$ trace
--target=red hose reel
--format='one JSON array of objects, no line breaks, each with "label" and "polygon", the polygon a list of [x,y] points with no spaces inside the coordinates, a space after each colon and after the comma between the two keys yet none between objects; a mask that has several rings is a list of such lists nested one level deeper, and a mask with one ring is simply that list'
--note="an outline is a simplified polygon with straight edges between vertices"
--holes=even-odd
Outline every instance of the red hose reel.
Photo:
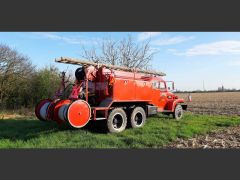
[{"label": "red hose reel", "polygon": [[35,109],[35,113],[38,119],[42,121],[55,121],[59,124],[65,123],[68,122],[72,127],[76,128],[80,128],[85,126],[89,121],[91,117],[91,109],[89,105],[86,101],[82,100],[78,100],[74,101],[68,99],[66,100],[56,100],[44,99],[38,103]]}]

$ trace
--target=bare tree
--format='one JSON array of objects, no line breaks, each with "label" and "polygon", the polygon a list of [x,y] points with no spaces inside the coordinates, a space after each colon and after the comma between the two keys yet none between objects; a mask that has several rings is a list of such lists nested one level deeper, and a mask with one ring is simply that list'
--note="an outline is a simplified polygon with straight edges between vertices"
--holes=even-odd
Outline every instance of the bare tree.
[{"label": "bare tree", "polygon": [[113,65],[119,65],[131,68],[134,68],[149,69],[151,60],[152,60],[154,55],[156,52],[152,51],[151,47],[150,46],[150,41],[139,42],[135,42],[132,37],[133,36],[128,35],[128,37],[123,39],[119,41],[111,39],[104,39],[99,43],[97,48],[95,47],[88,49],[86,47],[82,46],[82,50],[81,57],[94,62],[98,62],[105,63]]},{"label": "bare tree", "polygon": [[100,61],[100,60],[96,52],[96,48],[94,47],[90,48],[92,49],[87,49],[83,46],[82,45],[82,49],[83,53],[82,51],[82,57],[86,59],[91,61],[96,62]]}]

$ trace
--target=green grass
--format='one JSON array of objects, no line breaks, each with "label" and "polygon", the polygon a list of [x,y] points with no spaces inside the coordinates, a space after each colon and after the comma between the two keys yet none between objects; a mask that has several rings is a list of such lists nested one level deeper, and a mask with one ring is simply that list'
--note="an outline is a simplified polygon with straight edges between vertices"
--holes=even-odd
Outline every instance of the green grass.
[{"label": "green grass", "polygon": [[72,129],[65,125],[60,127],[59,128],[55,122],[48,122],[47,123],[41,122],[35,119],[16,119],[0,120],[0,148],[157,148],[162,147],[178,137],[188,138],[200,134],[204,134],[210,131],[224,127],[240,125],[240,117],[238,116],[233,117],[221,116],[198,115],[187,113],[181,121],[177,121],[163,115],[156,117],[148,118],[147,122],[143,128],[137,129],[133,129],[129,128],[119,134],[111,134],[107,133],[104,121],[100,122],[92,122],[83,129]]}]

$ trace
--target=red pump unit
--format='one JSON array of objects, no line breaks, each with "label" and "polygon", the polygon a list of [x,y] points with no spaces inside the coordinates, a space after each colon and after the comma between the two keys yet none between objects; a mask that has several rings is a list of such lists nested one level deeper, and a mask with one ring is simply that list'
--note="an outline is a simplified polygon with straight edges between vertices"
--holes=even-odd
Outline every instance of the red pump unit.
[{"label": "red pump unit", "polygon": [[[37,118],[43,121],[55,121],[59,124],[68,122],[72,127],[79,128],[83,127],[91,120],[105,120],[108,128],[109,132],[115,133],[122,132],[126,127],[128,121],[133,128],[141,128],[145,123],[147,117],[161,112],[168,115],[172,115],[176,119],[181,119],[183,115],[183,110],[187,110],[187,105],[185,104],[183,99],[180,99],[170,91],[167,86],[167,82],[161,77],[166,75],[161,72],[149,71],[137,69],[132,69],[124,67],[83,61],[69,58],[61,58],[56,60],[56,62],[80,65],[82,66],[75,71],[76,80],[73,86],[71,93],[68,98],[64,98],[63,95],[67,88],[65,85],[65,73],[62,74],[62,82],[61,87],[53,98],[40,101],[37,105],[35,111]],[[174,90],[174,83],[170,82],[173,88]]]}]

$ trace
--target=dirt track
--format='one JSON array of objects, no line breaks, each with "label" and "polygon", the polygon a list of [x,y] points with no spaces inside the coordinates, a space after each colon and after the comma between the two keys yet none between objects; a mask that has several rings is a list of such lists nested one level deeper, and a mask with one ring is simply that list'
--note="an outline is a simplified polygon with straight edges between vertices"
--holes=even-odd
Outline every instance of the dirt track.
[{"label": "dirt track", "polygon": [[240,148],[240,127],[230,127],[222,130],[215,131],[203,136],[198,136],[195,138],[187,139],[185,140],[180,138],[168,145],[167,148],[201,148],[205,149],[212,148]]},{"label": "dirt track", "polygon": [[19,118],[23,118],[27,116],[23,116],[15,114],[3,114],[5,115],[1,114],[0,116],[0,120],[7,119],[12,119]]}]

